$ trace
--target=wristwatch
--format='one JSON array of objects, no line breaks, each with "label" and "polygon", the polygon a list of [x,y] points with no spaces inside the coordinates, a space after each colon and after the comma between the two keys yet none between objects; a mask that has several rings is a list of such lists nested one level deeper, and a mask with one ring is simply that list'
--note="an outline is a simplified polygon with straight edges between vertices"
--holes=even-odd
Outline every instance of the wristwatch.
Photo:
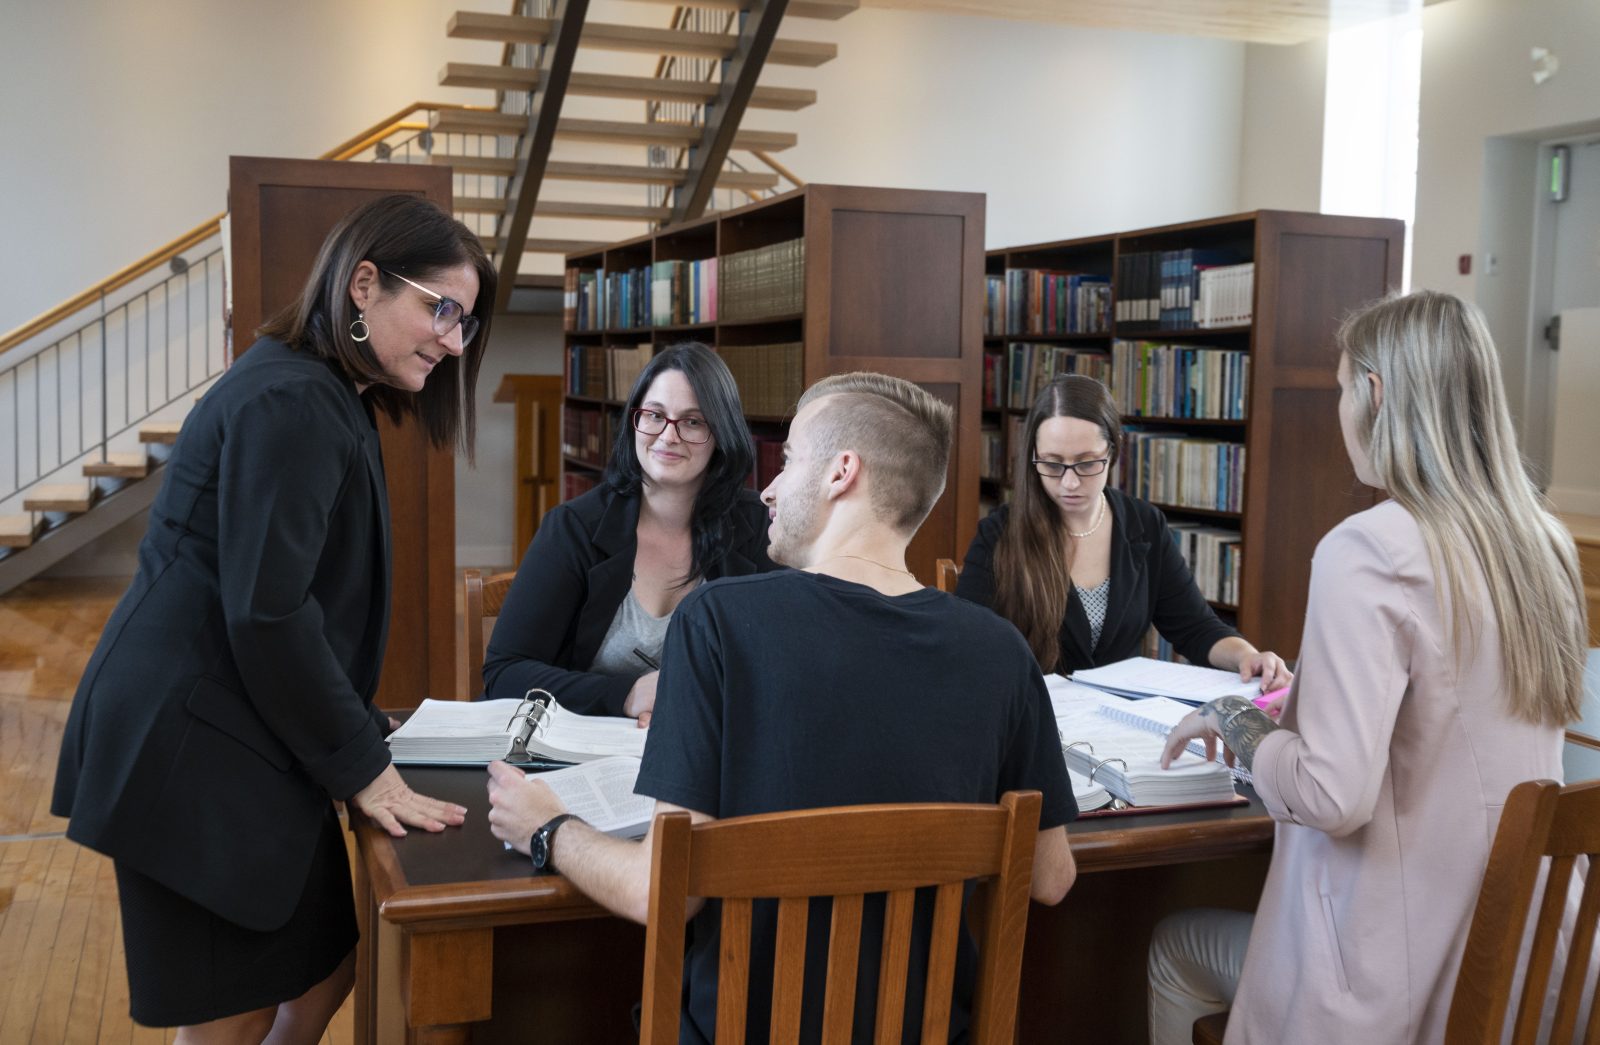
[{"label": "wristwatch", "polygon": [[575,814],[565,813],[553,818],[537,829],[530,840],[529,851],[534,869],[540,873],[550,869],[551,843],[557,829],[568,820],[577,818]]}]

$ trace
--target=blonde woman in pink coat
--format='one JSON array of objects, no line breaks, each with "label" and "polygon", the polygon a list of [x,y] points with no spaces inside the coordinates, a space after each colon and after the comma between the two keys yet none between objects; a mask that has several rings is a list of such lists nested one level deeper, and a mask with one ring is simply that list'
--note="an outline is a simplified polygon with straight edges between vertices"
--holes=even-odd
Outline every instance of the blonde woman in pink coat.
[{"label": "blonde woman in pink coat", "polygon": [[1150,955],[1151,1040],[1157,1045],[1189,1041],[1193,1019],[1231,1006],[1226,1041],[1231,1044],[1347,1042],[1369,1045],[1441,1041],[1466,934],[1490,846],[1507,793],[1523,779],[1561,779],[1562,728],[1580,712],[1587,626],[1576,549],[1523,470],[1503,392],[1496,350],[1478,312],[1451,295],[1423,291],[1370,306],[1346,321],[1339,333],[1339,421],[1347,451],[1360,481],[1388,492],[1388,500],[1339,524],[1315,552],[1298,676],[1278,723],[1238,697],[1215,701],[1190,715],[1171,734],[1165,754],[1170,763],[1195,738],[1212,750],[1218,739],[1253,772],[1256,790],[1278,824],[1271,868],[1257,912],[1189,911],[1171,917],[1157,928]]}]

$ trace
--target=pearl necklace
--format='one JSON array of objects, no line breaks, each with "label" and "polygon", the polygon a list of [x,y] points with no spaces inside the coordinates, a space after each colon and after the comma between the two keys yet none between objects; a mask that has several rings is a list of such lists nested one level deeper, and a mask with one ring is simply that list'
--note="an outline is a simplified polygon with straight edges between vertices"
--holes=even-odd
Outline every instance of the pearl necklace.
[{"label": "pearl necklace", "polygon": [[1080,539],[1087,538],[1094,535],[1100,527],[1104,518],[1107,501],[1103,493],[1099,501],[1099,507],[1093,525],[1088,531],[1079,533],[1068,530],[1069,536]]}]

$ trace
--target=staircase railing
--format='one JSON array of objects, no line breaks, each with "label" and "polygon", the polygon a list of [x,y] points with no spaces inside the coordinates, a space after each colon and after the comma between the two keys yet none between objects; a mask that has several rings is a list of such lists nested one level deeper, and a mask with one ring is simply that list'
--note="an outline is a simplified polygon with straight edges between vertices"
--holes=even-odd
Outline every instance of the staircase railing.
[{"label": "staircase railing", "polygon": [[[43,483],[79,477],[70,471],[90,460],[102,461],[142,423],[165,416],[177,421],[193,394],[220,374],[229,362],[224,279],[222,215],[217,215],[0,338],[0,354],[9,353],[14,361],[0,370],[0,447],[9,438],[11,453],[0,452],[0,514],[20,511],[28,490]],[[496,135],[431,133],[427,117],[442,110],[490,108],[416,101],[323,154],[327,160],[432,163],[434,155],[493,156],[500,145]],[[456,172],[455,191],[461,197],[495,198],[504,192],[504,179],[488,172]],[[480,234],[493,234],[493,213],[462,215]]]}]

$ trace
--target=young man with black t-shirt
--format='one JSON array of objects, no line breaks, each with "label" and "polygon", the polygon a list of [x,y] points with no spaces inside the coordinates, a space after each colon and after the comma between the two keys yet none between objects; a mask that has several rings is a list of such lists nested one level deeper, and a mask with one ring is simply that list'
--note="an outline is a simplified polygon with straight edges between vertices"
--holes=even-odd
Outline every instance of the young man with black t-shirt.
[{"label": "young man with black t-shirt", "polygon": [[[1009,623],[984,609],[920,585],[904,566],[905,548],[943,489],[951,437],[952,410],[909,382],[872,373],[826,378],[803,396],[785,447],[785,469],[762,495],[770,510],[770,555],[794,570],[711,582],[682,600],[668,633],[653,718],[636,792],[656,798],[658,811],[688,810],[696,821],[794,809],[881,802],[994,802],[1007,790],[1037,789],[1043,796],[1031,895],[1046,904],[1060,901],[1076,877],[1064,826],[1076,812],[1043,679],[1024,641]],[[525,851],[537,832],[546,862],[607,908],[641,922],[647,920],[651,838],[635,843],[610,838],[569,817],[547,787],[502,764],[491,765],[491,824],[496,835]],[[713,902],[695,917],[685,972],[684,1042],[711,1041],[715,1019],[720,912]],[[773,935],[773,913],[756,909],[748,1025],[751,1040],[765,1040]],[[871,1040],[881,934],[881,904],[864,922],[855,1039]],[[827,907],[812,904],[802,1040],[815,1039],[820,1017],[820,973],[826,957]],[[973,985],[973,944],[963,934],[951,1020],[952,1040],[963,1040]],[[908,990],[906,1040],[920,1040],[921,978],[914,973]],[[924,967],[929,903],[920,903],[912,970]]]}]

